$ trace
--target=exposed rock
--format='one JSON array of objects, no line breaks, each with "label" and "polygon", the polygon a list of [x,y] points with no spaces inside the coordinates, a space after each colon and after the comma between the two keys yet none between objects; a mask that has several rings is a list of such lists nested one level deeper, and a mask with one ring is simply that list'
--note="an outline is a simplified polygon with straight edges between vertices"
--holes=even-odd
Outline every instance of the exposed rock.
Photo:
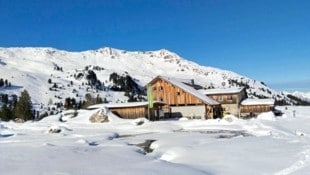
[{"label": "exposed rock", "polygon": [[90,122],[95,123],[100,123],[109,122],[108,116],[106,115],[105,115],[104,111],[100,110],[101,111],[98,111],[95,113],[89,118]]},{"label": "exposed rock", "polygon": [[133,122],[135,126],[136,125],[139,126],[144,124],[145,122],[146,121],[142,118],[140,119],[133,120],[135,121]]},{"label": "exposed rock", "polygon": [[19,123],[24,123],[25,122],[24,119],[18,118],[16,118],[15,117],[14,122]]},{"label": "exposed rock", "polygon": [[149,153],[153,152],[153,149],[151,148],[151,144],[155,141],[157,140],[146,140],[145,142],[137,144],[136,146],[141,147],[144,151],[145,153]]},{"label": "exposed rock", "polygon": [[49,128],[48,133],[60,133],[61,131],[62,130],[58,127],[56,126],[52,126],[54,127],[50,127],[50,130]]}]

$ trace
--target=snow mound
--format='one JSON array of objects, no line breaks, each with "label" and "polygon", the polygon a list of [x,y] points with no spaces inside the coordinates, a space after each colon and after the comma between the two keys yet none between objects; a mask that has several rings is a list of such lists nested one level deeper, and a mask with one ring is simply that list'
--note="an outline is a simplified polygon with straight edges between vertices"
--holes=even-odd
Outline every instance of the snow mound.
[{"label": "snow mound", "polygon": [[0,138],[3,137],[1,138],[6,137],[10,137],[15,135],[15,133],[9,130],[2,130],[4,131],[0,131]]},{"label": "snow mound", "polygon": [[48,130],[48,133],[59,133],[67,131],[71,131],[73,130],[69,128],[64,126],[56,125],[57,124],[50,126]]},{"label": "snow mound", "polygon": [[7,127],[0,123],[0,130],[5,129],[7,129]]},{"label": "snow mound", "polygon": [[145,118],[137,118],[139,119],[134,119],[132,122],[132,124],[137,125],[137,126],[142,125],[150,121]]},{"label": "snow mound", "polygon": [[266,113],[262,113],[257,116],[257,119],[262,120],[266,120],[275,121],[276,119],[275,114],[274,116],[273,112],[264,112]]},{"label": "snow mound", "polygon": [[232,115],[225,115],[223,118],[223,120],[229,123],[231,123],[239,120],[236,116]]},{"label": "snow mound", "polygon": [[182,117],[178,120],[182,121],[186,121],[189,120],[189,119],[185,117]]}]

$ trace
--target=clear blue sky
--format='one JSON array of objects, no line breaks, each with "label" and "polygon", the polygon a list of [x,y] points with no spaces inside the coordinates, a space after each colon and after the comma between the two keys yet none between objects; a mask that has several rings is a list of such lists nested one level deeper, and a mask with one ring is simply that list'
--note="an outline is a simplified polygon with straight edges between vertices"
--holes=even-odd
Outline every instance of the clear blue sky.
[{"label": "clear blue sky", "polygon": [[72,51],[95,49],[105,46],[128,50],[155,50],[164,48],[177,53],[183,57],[207,66],[211,66],[234,71],[252,78],[263,81],[276,89],[299,90],[310,90],[310,1],[294,0],[198,0],[191,1],[179,0],[135,0],[129,1],[113,0],[0,0],[0,47],[23,46],[29,46],[52,47]]}]

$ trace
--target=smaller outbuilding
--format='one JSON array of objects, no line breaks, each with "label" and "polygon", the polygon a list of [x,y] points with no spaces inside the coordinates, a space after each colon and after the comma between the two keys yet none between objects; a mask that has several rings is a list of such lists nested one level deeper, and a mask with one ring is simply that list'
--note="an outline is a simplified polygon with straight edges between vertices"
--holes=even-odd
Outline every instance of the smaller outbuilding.
[{"label": "smaller outbuilding", "polygon": [[275,102],[275,100],[273,99],[246,99],[241,102],[240,115],[240,116],[244,118],[245,117],[253,117],[263,112],[268,112],[274,110]]},{"label": "smaller outbuilding", "polygon": [[[153,108],[148,109],[148,102],[138,102],[122,103],[106,104],[105,106],[113,113],[121,118],[127,119],[146,118],[153,121],[162,119],[164,116],[164,114],[162,110],[162,106],[166,104],[162,102],[155,101],[153,104]],[[148,115],[149,113],[150,115],[150,116]]]},{"label": "smaller outbuilding", "polygon": [[225,89],[210,89],[198,90],[202,93],[216,101],[220,103],[223,113],[223,115],[228,114],[230,114],[238,116],[241,103],[241,101],[242,101],[247,98],[247,94],[245,90],[245,88],[229,88]]}]

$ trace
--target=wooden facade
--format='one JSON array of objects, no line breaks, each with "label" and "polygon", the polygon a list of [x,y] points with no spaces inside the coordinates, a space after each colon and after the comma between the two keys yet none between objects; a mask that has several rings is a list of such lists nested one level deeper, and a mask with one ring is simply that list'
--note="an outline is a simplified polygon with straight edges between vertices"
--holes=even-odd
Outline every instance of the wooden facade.
[{"label": "wooden facade", "polygon": [[248,118],[255,117],[261,113],[266,112],[272,111],[274,108],[274,106],[272,105],[266,105],[260,104],[262,105],[256,104],[258,105],[242,105],[240,108],[240,117],[244,118]]},{"label": "wooden facade", "polygon": [[[158,120],[161,118],[163,118],[163,115],[161,115],[161,111],[162,107],[164,104],[160,102],[155,102],[152,109],[148,109],[148,103],[146,102],[137,102],[139,103],[131,102],[133,103],[128,103],[123,105],[117,104],[119,105],[112,105],[108,106],[109,110],[121,118],[126,119],[146,118],[150,120]],[[150,114],[150,116],[147,115]]]},{"label": "wooden facade", "polygon": [[159,79],[159,80],[154,82],[151,86],[152,87],[154,100],[165,102],[167,106],[171,106],[188,105],[196,105],[203,104],[203,101],[192,95],[186,92],[182,89],[173,85],[165,80]]},{"label": "wooden facade", "polygon": [[244,106],[245,105],[241,106],[241,113],[257,113],[266,112],[270,111],[274,109],[274,106],[270,105],[248,105]]},{"label": "wooden facade", "polygon": [[246,96],[242,94],[241,95],[241,91],[240,93],[230,94],[221,94],[207,95],[218,102],[222,104],[240,104],[241,101],[246,98]]},{"label": "wooden facade", "polygon": [[231,89],[225,89],[217,90],[219,89],[214,89],[213,93],[207,90],[206,89],[205,94],[215,100],[221,104],[223,115],[228,114],[232,114],[237,116],[239,115],[239,111],[241,104],[242,101],[248,97],[244,88],[242,88],[238,90],[234,89],[230,90]]},{"label": "wooden facade", "polygon": [[148,110],[147,112],[147,107],[143,106],[139,106],[137,107],[120,107],[110,108],[110,112],[111,111],[115,114],[121,118],[128,119],[143,118],[143,117],[147,118]]},{"label": "wooden facade", "polygon": [[152,87],[153,98],[154,100],[163,102],[166,104],[163,106],[163,110],[165,113],[165,117],[172,117],[176,115],[172,113],[171,108],[172,107],[176,108],[177,107],[187,106],[199,106],[203,105],[204,107],[204,113],[202,117],[202,118],[209,119],[213,118],[220,117],[220,110],[219,112],[220,107],[219,103],[211,99],[210,100],[210,101],[215,102],[211,104],[206,102],[204,98],[205,97],[202,93],[203,98],[202,98],[198,96],[198,95],[191,92],[191,90],[196,91],[195,89],[191,89],[185,84],[180,85],[182,84],[172,82],[169,78],[158,76],[150,82],[148,86]]},{"label": "wooden facade", "polygon": [[240,112],[241,117],[253,117],[263,112],[268,112],[274,110],[274,105],[275,101],[272,99],[246,99],[241,103]]},{"label": "wooden facade", "polygon": [[158,120],[167,118],[184,117],[191,119],[212,119],[220,117],[226,114],[231,114],[237,116],[244,117],[249,115],[254,116],[260,113],[270,111],[274,108],[274,101],[271,99],[248,99],[244,88],[224,89],[198,90],[194,89],[195,85],[185,83],[181,80],[167,77],[158,76],[149,83],[146,87],[151,89],[152,93],[151,98],[155,101],[154,108],[149,110],[147,102],[128,103],[123,105],[109,106],[109,109],[118,116],[125,119],[146,118],[152,120]]}]

